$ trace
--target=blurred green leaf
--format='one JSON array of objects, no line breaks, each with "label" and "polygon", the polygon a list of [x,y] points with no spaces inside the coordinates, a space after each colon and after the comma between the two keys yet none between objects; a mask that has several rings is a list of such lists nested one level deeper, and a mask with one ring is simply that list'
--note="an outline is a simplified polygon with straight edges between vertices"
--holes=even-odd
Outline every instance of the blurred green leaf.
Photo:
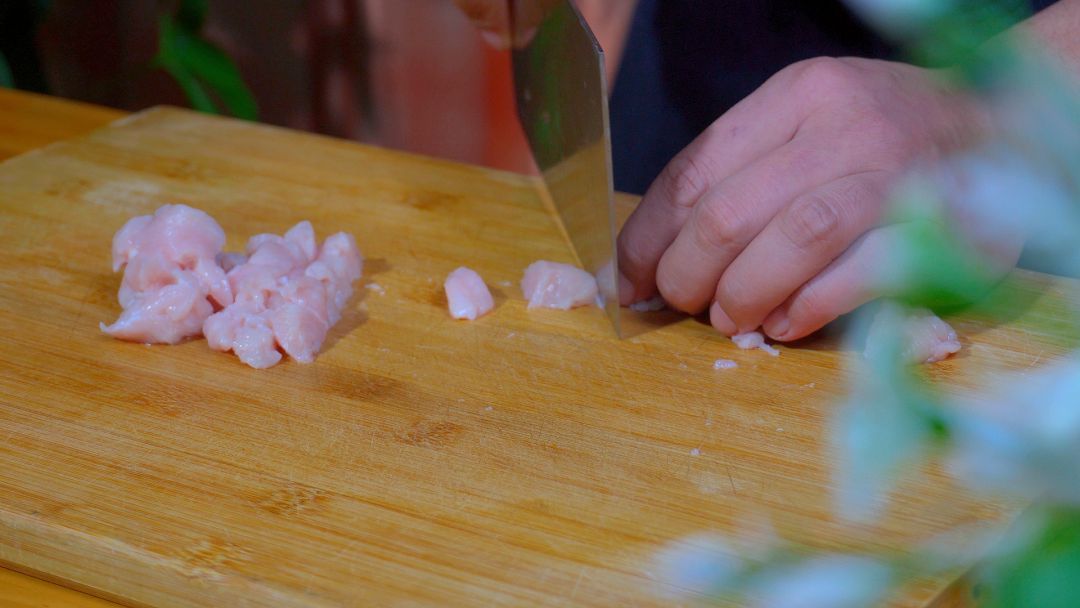
[{"label": "blurred green leaf", "polygon": [[205,17],[206,0],[187,0],[181,6],[178,16],[175,20],[169,15],[162,16],[159,22],[159,50],[154,63],[163,69],[175,79],[196,110],[213,113],[220,113],[219,101],[231,115],[244,119],[256,120],[258,116],[257,102],[245,83],[238,69],[229,57],[217,47],[200,37],[198,31],[187,26],[201,25]]},{"label": "blurred green leaf", "polygon": [[178,30],[175,38],[178,59],[190,72],[218,95],[231,114],[240,118],[255,120],[258,113],[256,101],[244,82],[238,69],[225,53],[207,42],[192,35],[184,30]]},{"label": "blurred green leaf", "polygon": [[1028,545],[1011,552],[995,562],[984,574],[987,592],[985,608],[1013,608],[1023,606],[1046,608],[1075,608],[1080,602],[1080,510],[1062,508],[1049,510],[1044,528]]},{"label": "blurred green leaf", "polygon": [[961,0],[955,2],[951,10],[944,11],[937,17],[924,24],[919,33],[910,40],[908,48],[913,62],[923,65],[936,66],[968,66],[977,57],[982,47],[988,40],[1001,33],[1030,15],[1030,6],[1025,0]]},{"label": "blurred green leaf", "polygon": [[[954,211],[950,212],[950,197],[955,198],[957,194],[947,194],[935,177],[928,180],[921,177],[902,185],[895,193],[889,209],[887,221],[897,227],[899,238],[893,247],[891,256],[882,271],[889,296],[911,307],[930,309],[939,314],[952,314],[979,306],[981,313],[992,316],[1006,314],[1021,304],[1014,298],[989,298],[1008,270],[1003,263],[982,251],[964,236],[965,228],[958,226]],[[981,178],[988,171],[1002,172],[994,165],[984,163],[977,177]],[[982,226],[993,228],[1006,221],[995,217],[994,222],[984,218]],[[989,216],[993,210],[984,205],[981,212]],[[974,196],[974,191],[966,191],[965,196]],[[967,228],[968,234],[974,234],[974,228]],[[1020,188],[1025,195],[1031,192]]]},{"label": "blurred green leaf", "polygon": [[908,267],[905,274],[909,279],[905,290],[897,295],[897,299],[912,307],[925,307],[940,313],[951,313],[962,310],[982,301],[1000,279],[999,275],[991,270],[943,224],[937,222],[913,221],[904,226],[906,242],[902,247]]},{"label": "blurred green leaf", "polygon": [[172,76],[183,91],[194,109],[203,112],[217,114],[219,110],[216,104],[201,83],[185,69],[170,58],[161,58],[159,62],[160,67]]},{"label": "blurred green leaf", "polygon": [[4,56],[0,53],[0,87],[9,88],[14,88],[14,82],[12,74]]}]

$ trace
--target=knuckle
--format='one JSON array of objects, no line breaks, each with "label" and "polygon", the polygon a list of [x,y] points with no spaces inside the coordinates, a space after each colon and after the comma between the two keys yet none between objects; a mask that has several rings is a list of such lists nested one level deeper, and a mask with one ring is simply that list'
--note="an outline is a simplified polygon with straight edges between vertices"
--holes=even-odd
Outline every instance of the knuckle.
[{"label": "knuckle", "polygon": [[798,84],[814,93],[826,93],[838,91],[846,91],[858,82],[857,70],[842,59],[827,57],[817,57],[800,62],[793,66]]},{"label": "knuckle", "polygon": [[841,215],[832,203],[819,195],[807,195],[796,200],[780,220],[780,228],[785,237],[800,250],[812,249],[831,238],[835,236],[836,231],[841,227]]},{"label": "knuckle", "polygon": [[717,197],[695,208],[694,232],[698,243],[709,251],[721,250],[744,244],[753,236],[753,226],[748,213],[742,206],[725,197]]},{"label": "knuckle", "polygon": [[869,108],[864,116],[860,128],[863,137],[888,150],[901,150],[903,142],[911,139],[911,132],[903,128],[898,122],[887,115],[884,110],[876,108]]},{"label": "knuckle", "polygon": [[671,204],[681,207],[692,207],[697,200],[706,190],[709,184],[709,175],[703,163],[690,154],[680,154],[671,160],[664,170],[662,181],[664,185],[664,192]]}]

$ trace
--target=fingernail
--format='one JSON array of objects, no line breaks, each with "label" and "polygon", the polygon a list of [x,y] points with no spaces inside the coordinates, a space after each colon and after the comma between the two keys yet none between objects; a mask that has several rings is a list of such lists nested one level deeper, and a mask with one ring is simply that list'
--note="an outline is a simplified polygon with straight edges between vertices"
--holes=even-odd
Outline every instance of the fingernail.
[{"label": "fingernail", "polygon": [[737,333],[737,328],[735,324],[720,306],[718,302],[714,302],[710,308],[710,322],[715,329],[724,335],[731,336]]},{"label": "fingernail", "polygon": [[620,271],[618,278],[618,294],[621,306],[628,306],[634,302],[634,289],[632,284]]},{"label": "fingernail", "polygon": [[786,314],[782,313],[774,313],[763,323],[763,328],[768,336],[776,340],[784,340],[789,332],[790,328],[790,321]]},{"label": "fingernail", "polygon": [[498,50],[504,50],[510,47],[509,42],[506,36],[503,36],[495,32],[486,30],[480,32],[481,38],[490,46]]}]

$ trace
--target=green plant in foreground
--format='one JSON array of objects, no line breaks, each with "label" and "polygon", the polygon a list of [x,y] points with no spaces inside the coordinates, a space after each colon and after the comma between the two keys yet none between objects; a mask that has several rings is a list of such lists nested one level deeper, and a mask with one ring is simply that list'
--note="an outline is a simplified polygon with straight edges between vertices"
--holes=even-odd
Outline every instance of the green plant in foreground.
[{"label": "green plant in foreground", "polygon": [[153,61],[153,65],[166,71],[178,84],[194,108],[207,113],[222,113],[223,108],[236,117],[251,120],[259,118],[257,104],[253,95],[246,85],[237,67],[222,50],[203,38],[201,34],[208,8],[208,0],[183,0],[175,14],[162,14],[158,22],[159,43],[158,52]]}]

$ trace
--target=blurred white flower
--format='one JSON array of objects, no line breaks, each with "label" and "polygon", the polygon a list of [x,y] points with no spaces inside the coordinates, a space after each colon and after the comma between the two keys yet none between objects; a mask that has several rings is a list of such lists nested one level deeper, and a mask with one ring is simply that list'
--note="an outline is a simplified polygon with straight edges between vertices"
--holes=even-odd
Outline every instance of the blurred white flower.
[{"label": "blurred white flower", "polygon": [[866,350],[864,360],[856,361],[850,375],[854,379],[846,402],[835,414],[832,422],[831,437],[837,460],[834,468],[836,509],[841,516],[856,521],[869,521],[878,516],[901,468],[919,459],[930,437],[929,425],[922,412],[913,406],[917,396],[906,374],[907,362],[904,358],[906,317],[901,307],[883,306],[876,315],[872,309],[864,309],[856,320],[849,338],[854,342],[866,341],[870,333],[866,328],[872,324],[874,331],[874,344]]},{"label": "blurred white flower", "polygon": [[771,567],[758,574],[748,583],[746,595],[753,600],[751,605],[763,608],[862,608],[877,605],[889,591],[893,580],[892,570],[884,564],[868,558],[836,554],[813,557],[794,564]]},{"label": "blurred white flower", "polygon": [[920,455],[928,435],[923,421],[906,407],[905,403],[894,393],[863,388],[858,389],[839,413],[834,423],[833,439],[839,458],[835,471],[835,505],[840,516],[851,520],[865,522],[875,519],[880,513],[900,471]]},{"label": "blurred white flower", "polygon": [[998,141],[993,144],[946,160],[938,168],[939,182],[951,214],[970,242],[984,252],[994,253],[1000,250],[1005,257],[1001,262],[1012,265],[1016,258],[1009,259],[1009,253],[1015,241],[1026,239],[1028,258],[1040,267],[1048,267],[1064,273],[1080,276],[1080,249],[1075,245],[1080,231],[1080,201],[1062,176],[1060,168],[1039,159],[1029,150]]},{"label": "blurred white flower", "polygon": [[1015,374],[984,394],[973,395],[951,408],[950,421],[953,437],[950,468],[954,475],[972,487],[1036,498],[1046,501],[1080,505],[1080,360],[1074,358],[1043,367],[1030,374]]},{"label": "blurred white flower", "polygon": [[764,562],[773,554],[782,547],[783,543],[771,521],[768,517],[760,513],[755,513],[740,519],[730,539],[731,546],[744,561],[757,562]]},{"label": "blurred white flower", "polygon": [[997,527],[1002,524],[981,523],[961,525],[936,535],[917,546],[914,553],[919,556],[919,567],[928,574],[937,575],[951,570],[968,569],[991,554],[996,547],[1000,547],[1003,530]]},{"label": "blurred white flower", "polygon": [[656,561],[659,582],[665,587],[665,591],[678,595],[713,595],[724,591],[733,581],[743,569],[743,564],[736,552],[726,539],[716,534],[699,534],[674,541],[657,554]]}]

